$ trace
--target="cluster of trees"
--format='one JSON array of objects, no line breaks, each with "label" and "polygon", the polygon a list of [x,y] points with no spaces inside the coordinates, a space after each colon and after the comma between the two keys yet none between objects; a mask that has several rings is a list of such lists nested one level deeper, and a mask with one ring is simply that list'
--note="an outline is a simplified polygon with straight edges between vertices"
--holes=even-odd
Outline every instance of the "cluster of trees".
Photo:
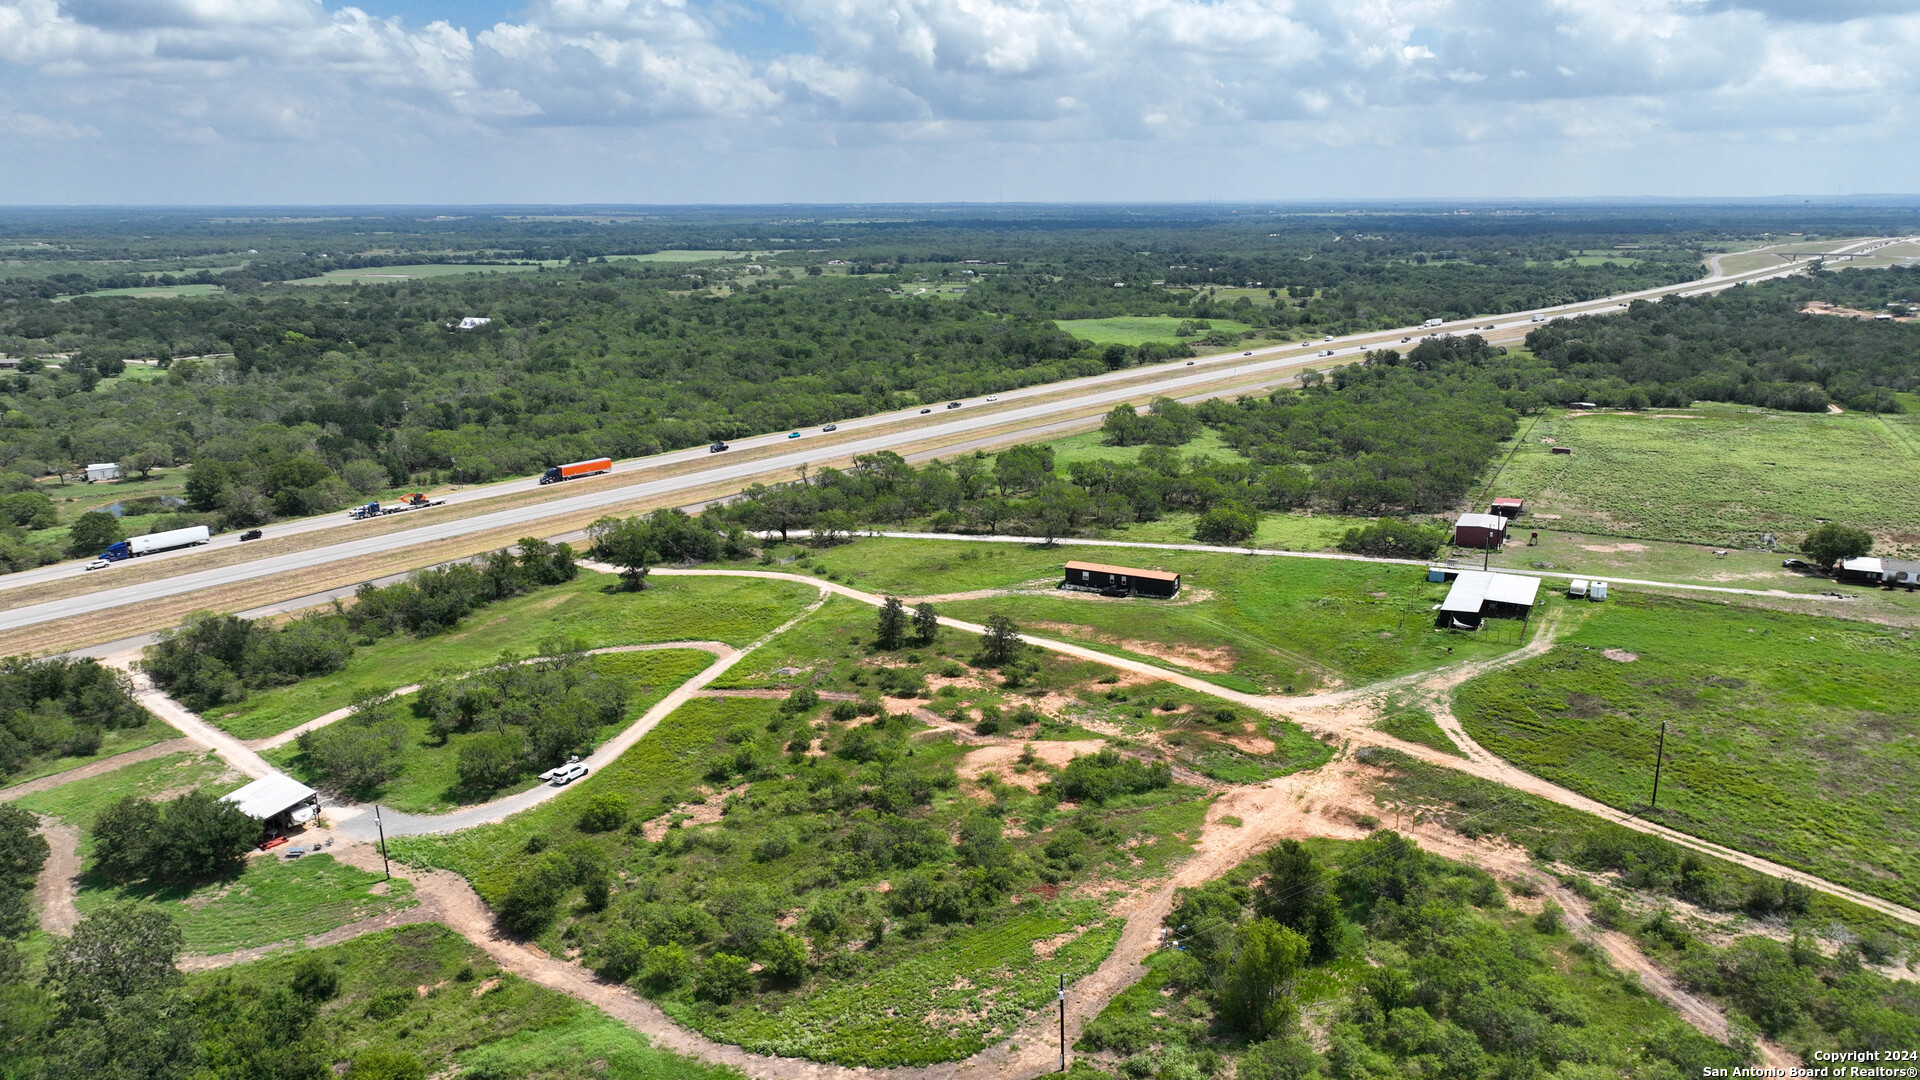
[{"label": "cluster of trees", "polygon": [[[1428,858],[1410,840],[1384,829],[1346,854],[1336,871],[1300,843],[1285,841],[1243,872],[1183,893],[1166,923],[1183,950],[1168,970],[1170,985],[1198,999],[1205,1025],[1247,1047],[1236,1074],[1259,1079],[1420,1075],[1467,1076],[1546,1074],[1563,1063],[1611,1071],[1645,1058],[1676,1075],[1701,1075],[1700,1068],[1738,1064],[1742,1058],[1678,1021],[1635,1033],[1634,1049],[1597,1043],[1586,1030],[1593,1017],[1567,990],[1524,928],[1509,928],[1481,912],[1505,907],[1504,892],[1485,872]],[[1321,1051],[1306,1039],[1300,1029],[1298,982],[1310,968],[1365,949],[1368,961],[1334,1013]],[[1108,1014],[1086,1028],[1086,1045],[1133,1054],[1161,1038],[1155,1020],[1143,1011]],[[1536,920],[1540,933],[1561,933],[1557,919]]]},{"label": "cluster of trees", "polygon": [[[284,983],[253,985],[226,974],[191,992],[177,964],[184,950],[183,934],[162,906],[123,901],[94,911],[76,925],[70,936],[54,939],[42,977],[35,979],[20,965],[0,967],[0,1070],[8,1077],[78,1080],[89,1077],[165,1080],[319,1080],[332,1075],[338,1049],[321,1038],[319,1008],[340,992],[340,976],[333,966],[313,954],[296,961]],[[425,1068],[416,1056],[377,1046],[356,1054],[346,1075],[355,1080],[424,1080]]]},{"label": "cluster of trees", "polygon": [[[38,822],[35,815],[11,803],[0,804],[0,983],[5,983],[5,973],[21,961],[14,943],[36,927],[30,903],[37,877],[51,850],[46,839],[38,833]],[[6,1002],[4,992],[0,992],[0,1007]]]},{"label": "cluster of trees", "polygon": [[572,579],[579,573],[571,546],[523,537],[515,551],[501,548],[472,562],[416,571],[406,581],[383,587],[362,584],[351,607],[337,604],[299,616],[276,628],[269,620],[249,620],[230,615],[195,614],[147,649],[141,667],[162,689],[198,712],[245,699],[250,690],[285,685],[337,671],[352,657],[355,648],[387,635],[404,633],[425,637],[448,630],[479,606]]},{"label": "cluster of trees", "polygon": [[0,659],[0,778],[19,771],[37,759],[48,756],[77,757],[96,754],[108,732],[144,726],[151,718],[133,699],[130,678],[91,659],[51,658],[40,660],[17,656]]},{"label": "cluster of trees", "polygon": [[415,715],[427,719],[430,734],[444,743],[454,734],[474,734],[462,743],[458,752],[458,775],[462,786],[476,792],[493,792],[526,776],[564,761],[568,754],[590,750],[600,729],[617,723],[627,710],[628,690],[625,681],[597,674],[577,647],[559,643],[544,647],[541,659],[527,663],[509,661],[465,679],[436,679],[423,685],[410,706]]},{"label": "cluster of trees", "polygon": [[1109,412],[1101,425],[1106,444],[1117,446],[1152,445],[1179,446],[1191,441],[1201,431],[1201,421],[1195,409],[1171,398],[1161,397],[1152,401],[1146,414],[1142,415],[1130,404],[1119,405]]},{"label": "cluster of trees", "polygon": [[94,847],[94,871],[114,882],[127,883],[147,880],[176,883],[237,875],[243,868],[247,852],[261,839],[261,824],[232,803],[223,801],[204,789],[198,788],[163,802],[130,794],[105,808],[97,818],[90,832]]},{"label": "cluster of trees", "polygon": [[1794,279],[1732,289],[1712,297],[1670,298],[1658,304],[1636,302],[1625,315],[1556,320],[1529,333],[1527,347],[1552,365],[1558,377],[1546,396],[1553,402],[1584,400],[1622,408],[1685,406],[1696,400],[1723,401],[1791,411],[1822,412],[1835,403],[1856,411],[1895,413],[1904,411],[1893,394],[1920,386],[1920,327],[1902,323],[1801,314],[1809,300],[1838,299],[1871,311],[1920,293],[1920,269],[1896,268],[1881,271],[1823,272],[1808,280]]},{"label": "cluster of trees", "polygon": [[1021,445],[990,455],[981,452],[916,468],[890,450],[858,456],[850,469],[822,468],[793,483],[753,485],[732,502],[707,510],[706,517],[758,532],[779,532],[785,539],[793,530],[808,529],[819,543],[835,544],[863,527],[898,527],[919,519],[936,531],[1023,532],[1052,539],[1094,528],[1115,528],[1138,521],[1153,521],[1172,511],[1201,514],[1195,536],[1207,542],[1239,543],[1252,535],[1260,513],[1299,505],[1310,482],[1298,468],[1263,467],[1180,454],[1168,447],[1146,445],[1135,462],[1076,461],[1061,476],[1050,447]]},{"label": "cluster of trees", "polygon": [[721,558],[743,558],[753,550],[742,528],[737,524],[716,533],[716,520],[724,522],[724,516],[710,515],[697,520],[678,509],[663,508],[648,515],[625,518],[605,516],[590,524],[586,531],[592,555],[618,567],[625,586],[632,591],[644,590],[649,569],[658,563],[697,563]]}]

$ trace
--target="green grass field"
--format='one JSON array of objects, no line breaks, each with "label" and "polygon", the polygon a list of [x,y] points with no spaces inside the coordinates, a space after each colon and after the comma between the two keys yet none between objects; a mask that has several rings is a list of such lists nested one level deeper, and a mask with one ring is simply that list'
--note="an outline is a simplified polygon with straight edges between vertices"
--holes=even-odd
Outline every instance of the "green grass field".
[{"label": "green grass field", "polygon": [[282,284],[303,286],[316,285],[386,284],[411,280],[478,274],[525,273],[541,270],[541,263],[480,265],[479,264],[418,264],[331,270],[314,277],[289,280]]},{"label": "green grass field", "polygon": [[1460,689],[1455,710],[1474,739],[1525,769],[1623,809],[1642,810],[1650,800],[1655,742],[1663,720],[1668,727],[1659,809],[1646,815],[1703,838],[1763,856],[1906,904],[1920,897],[1920,695],[1911,675],[1920,668],[1920,648],[1907,633],[1875,626],[1701,602],[1626,595],[1593,610],[1546,655],[1476,679]]},{"label": "green grass field", "polygon": [[[1142,448],[1138,446],[1123,447],[1106,445],[1103,433],[1097,429],[1057,440],[1049,444],[1054,453],[1056,469],[1064,473],[1070,464],[1080,461],[1100,461],[1133,463],[1139,458]],[[1203,428],[1199,436],[1175,449],[1185,457],[1208,456],[1220,461],[1245,462],[1246,458],[1223,441],[1215,429]]]},{"label": "green grass field", "polygon": [[542,640],[558,635],[581,640],[587,648],[672,641],[714,640],[745,646],[799,611],[818,594],[802,585],[781,582],[722,578],[655,578],[644,593],[608,591],[618,583],[616,577],[584,571],[576,581],[489,606],[473,614],[455,631],[430,638],[388,637],[358,651],[341,672],[260,693],[206,718],[238,737],[252,739],[276,734],[346,705],[363,689],[389,689],[416,683],[438,670],[468,671],[493,662],[506,650],[532,656]]},{"label": "green grass field", "polygon": [[1061,320],[1056,323],[1059,329],[1078,338],[1100,344],[1118,344],[1132,347],[1150,342],[1169,343],[1188,341],[1200,348],[1200,341],[1209,333],[1217,331],[1236,335],[1252,329],[1250,325],[1226,319],[1208,319],[1211,330],[1203,330],[1188,338],[1178,338],[1174,332],[1186,320],[1173,316],[1122,316],[1099,319]]},{"label": "green grass field", "polygon": [[[419,1057],[430,1076],[521,1077],[555,1080],[737,1080],[738,1073],[651,1047],[643,1036],[596,1009],[497,968],[486,954],[443,926],[426,923],[374,934],[313,952],[340,975],[340,992],[316,1010],[317,1033],[331,1063],[343,1067],[362,1051],[375,1047],[401,1050]],[[200,993],[224,978],[262,989],[285,986],[302,954],[287,954],[190,977],[189,989]]]},{"label": "green grass field", "polygon": [[[364,793],[364,798],[407,813],[442,813],[463,805],[487,801],[537,786],[539,782],[532,774],[503,789],[483,792],[466,789],[459,781],[457,766],[460,747],[489,733],[480,731],[453,734],[442,744],[429,733],[428,721],[403,706],[397,717],[407,729],[409,742],[400,774],[375,792]],[[663,650],[598,656],[587,662],[599,673],[626,681],[631,695],[628,708],[620,723],[600,730],[594,741],[596,745],[623,729],[678,686],[717,660],[709,653],[697,650]],[[267,759],[301,781],[314,785],[320,780],[295,742],[267,752]]]},{"label": "green grass field", "polygon": [[[221,795],[242,786],[246,778],[233,771],[210,752],[184,752],[151,759],[19,798],[17,804],[31,811],[56,817],[86,833],[101,810],[126,795],[138,795],[150,798],[170,797],[206,785]],[[90,845],[84,839],[80,848],[86,853]]]},{"label": "green grass field", "polygon": [[1427,584],[1415,568],[1358,563],[1111,548],[895,540],[867,539],[819,553],[810,561],[862,589],[911,596],[1022,586],[1051,590],[1065,561],[1076,559],[1173,569],[1183,573],[1183,599],[1174,603],[1048,594],[958,601],[942,604],[941,611],[973,622],[1003,612],[1037,634],[1079,641],[1122,655],[1185,668],[1245,691],[1304,691],[1338,682],[1356,684],[1504,651],[1511,646],[1432,631],[1429,607],[1444,595],[1444,586]]},{"label": "green grass field", "polygon": [[[224,286],[210,284],[190,284],[167,286],[147,286],[96,290],[77,295],[86,297],[127,296],[146,298],[165,298],[212,295],[225,292]],[[77,298],[63,296],[62,300]]]},{"label": "green grass field", "polygon": [[181,928],[189,952],[212,954],[300,939],[357,921],[414,906],[412,886],[400,878],[386,883],[382,877],[339,863],[329,854],[314,854],[295,861],[267,855],[253,857],[239,878],[191,887],[112,886],[86,879],[75,900],[83,915],[112,902],[134,900],[157,904],[171,913]]},{"label": "green grass field", "polygon": [[[1913,417],[1776,413],[1731,406],[1705,406],[1694,409],[1584,415],[1555,413],[1541,419],[1493,485],[1497,494],[1526,496],[1530,513],[1520,526],[1752,548],[1763,531],[1791,543],[1822,520],[1841,521],[1874,531],[1883,545],[1920,546],[1920,492],[1909,485],[1887,483],[1885,478],[1920,467],[1920,430]],[[1572,455],[1552,455],[1543,438],[1574,449]]]}]

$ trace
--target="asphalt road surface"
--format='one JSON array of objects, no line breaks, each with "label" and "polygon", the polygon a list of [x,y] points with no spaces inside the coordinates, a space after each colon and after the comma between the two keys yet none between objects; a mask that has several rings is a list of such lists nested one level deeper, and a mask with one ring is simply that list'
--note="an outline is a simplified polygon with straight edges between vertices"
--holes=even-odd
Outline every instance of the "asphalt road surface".
[{"label": "asphalt road surface", "polygon": [[[1024,433],[1038,434],[1080,423],[1089,411],[1159,396],[1206,396],[1201,389],[1228,379],[1244,384],[1225,392],[1239,392],[1293,377],[1301,367],[1350,360],[1370,349],[1395,346],[1431,335],[1477,332],[1501,338],[1518,337],[1548,318],[1621,311],[1632,300],[1698,294],[1803,271],[1802,261],[1584,302],[1426,327],[1371,332],[1312,342],[1295,342],[1006,391],[991,404],[975,398],[956,411],[937,404],[928,415],[914,408],[841,421],[833,443],[818,446],[816,428],[795,439],[783,432],[734,441],[732,454],[710,454],[705,446],[616,463],[612,472],[633,477],[630,484],[568,496],[566,484],[552,486],[553,497],[539,502],[383,534],[353,537],[356,523],[339,514],[293,521],[271,527],[275,536],[332,528],[343,537],[338,543],[205,570],[190,569],[198,547],[148,556],[141,561],[181,560],[181,574],[117,588],[111,584],[113,567],[96,572],[102,587],[93,593],[0,610],[0,632],[313,567],[477,532],[531,524],[561,514],[594,509],[638,499],[792,473],[807,463],[917,444],[937,446],[943,455],[965,450],[992,430],[1016,426]],[[0,577],[0,591],[86,573],[76,561]],[[447,495],[449,504],[472,503],[537,488],[537,478],[524,478]],[[792,446],[787,452],[738,461],[740,450]],[[1836,246],[1833,255],[1886,244],[1886,237]],[[689,462],[711,463],[673,476],[657,476],[664,468]],[[213,546],[238,543],[224,535]]]}]

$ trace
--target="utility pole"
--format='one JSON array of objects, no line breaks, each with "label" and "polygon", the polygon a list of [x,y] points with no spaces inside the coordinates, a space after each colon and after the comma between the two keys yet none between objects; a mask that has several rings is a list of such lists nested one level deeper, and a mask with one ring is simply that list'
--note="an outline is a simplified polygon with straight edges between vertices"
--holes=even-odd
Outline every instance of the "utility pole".
[{"label": "utility pole", "polygon": [[384,839],[384,830],[378,804],[375,804],[374,808],[376,816],[376,825],[379,832],[379,840],[386,880],[391,880],[391,874]]},{"label": "utility pole", "polygon": [[1662,761],[1664,754],[1664,739],[1668,723],[1663,719],[1661,726],[1656,753],[1656,766],[1650,810],[1657,810],[1657,802]]},{"label": "utility pole", "polygon": [[1066,1019],[1064,985],[1064,973],[1059,978],[1058,1000],[1059,1004],[1059,1030],[1060,1034],[1059,1053],[1059,1070],[1063,1075],[1067,1070],[1065,1037],[1066,1031]]}]

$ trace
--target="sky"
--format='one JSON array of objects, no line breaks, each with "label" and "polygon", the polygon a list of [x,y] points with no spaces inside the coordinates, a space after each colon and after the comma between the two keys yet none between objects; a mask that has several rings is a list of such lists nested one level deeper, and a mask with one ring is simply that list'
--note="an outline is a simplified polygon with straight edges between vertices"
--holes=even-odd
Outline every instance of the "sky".
[{"label": "sky", "polygon": [[0,204],[349,204],[1111,201],[1837,195],[1920,191],[1920,0],[512,0],[42,0],[0,0]]}]

